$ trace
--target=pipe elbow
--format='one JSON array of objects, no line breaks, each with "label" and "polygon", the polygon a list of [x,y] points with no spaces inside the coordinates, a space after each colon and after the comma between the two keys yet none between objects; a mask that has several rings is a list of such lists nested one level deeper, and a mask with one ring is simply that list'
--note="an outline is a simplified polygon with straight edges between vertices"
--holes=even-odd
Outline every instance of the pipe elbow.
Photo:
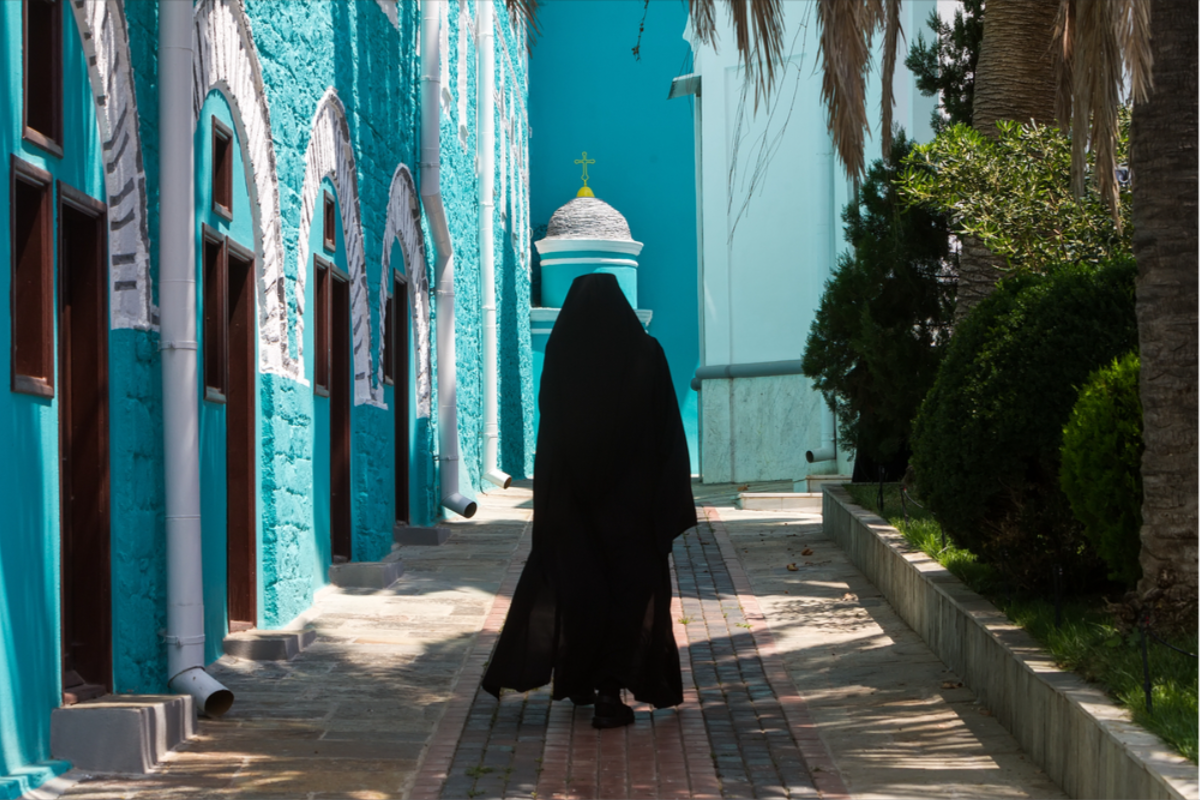
[{"label": "pipe elbow", "polygon": [[507,489],[510,487],[512,480],[511,476],[498,469],[493,469],[485,473],[484,478],[496,486],[502,489]]},{"label": "pipe elbow", "polygon": [[453,492],[441,498],[441,505],[451,510],[465,518],[471,518],[476,514],[477,508],[477,504],[473,501],[457,492]]},{"label": "pipe elbow", "polygon": [[836,456],[836,450],[833,446],[828,445],[814,450],[806,451],[806,461],[810,463],[835,460]]},{"label": "pipe elbow", "polygon": [[174,693],[193,696],[201,712],[209,717],[216,718],[226,713],[231,707],[234,701],[233,693],[205,671],[205,669],[197,666],[187,669],[170,680],[167,685]]}]

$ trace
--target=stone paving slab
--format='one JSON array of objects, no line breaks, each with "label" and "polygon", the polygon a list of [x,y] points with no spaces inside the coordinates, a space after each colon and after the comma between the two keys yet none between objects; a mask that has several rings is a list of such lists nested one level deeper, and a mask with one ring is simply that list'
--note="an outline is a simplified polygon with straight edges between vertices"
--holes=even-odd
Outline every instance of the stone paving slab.
[{"label": "stone paving slab", "polygon": [[[550,702],[548,688],[495,700],[477,689],[529,547],[531,491],[526,485],[482,496],[477,518],[452,524],[452,538],[443,546],[403,546],[406,576],[387,590],[323,590],[306,619],[319,638],[290,663],[253,663],[225,657],[214,670],[238,697],[233,710],[221,721],[200,720],[200,735],[171,756],[157,772],[142,776],[91,776],[72,770],[56,785],[67,798],[577,797],[628,798],[843,797],[1063,797],[1058,790],[896,615],[820,529],[820,516],[796,511],[740,511],[732,503],[746,485],[695,486],[702,525],[677,541],[673,571],[676,590],[672,613],[685,681],[685,704],[663,711],[636,705],[633,726],[600,732],[590,728],[591,709]],[[755,483],[755,491],[777,491],[791,482]]]},{"label": "stone paving slab", "polygon": [[706,510],[716,532],[722,532],[744,568],[753,596],[773,634],[787,670],[838,766],[849,793],[857,798],[1064,798],[1061,789],[1023,754],[1018,744],[901,619],[821,528],[820,514],[736,510],[727,505]]}]

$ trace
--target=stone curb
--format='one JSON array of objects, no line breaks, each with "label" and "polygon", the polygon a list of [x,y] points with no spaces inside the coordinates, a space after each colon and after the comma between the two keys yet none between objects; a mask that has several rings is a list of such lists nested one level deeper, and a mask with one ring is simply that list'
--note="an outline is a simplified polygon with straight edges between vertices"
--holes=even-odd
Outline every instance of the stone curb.
[{"label": "stone curb", "polygon": [[1174,753],[1159,738],[1132,724],[1130,714],[1075,674],[1057,669],[1050,655],[1028,634],[1009,622],[1003,613],[972,591],[929,556],[912,548],[898,531],[881,518],[854,504],[843,487],[824,487],[823,518],[825,529],[863,574],[879,589],[902,618],[954,672],[955,671],[1041,768],[1073,798],[1196,798],[1200,792],[1196,766]]}]

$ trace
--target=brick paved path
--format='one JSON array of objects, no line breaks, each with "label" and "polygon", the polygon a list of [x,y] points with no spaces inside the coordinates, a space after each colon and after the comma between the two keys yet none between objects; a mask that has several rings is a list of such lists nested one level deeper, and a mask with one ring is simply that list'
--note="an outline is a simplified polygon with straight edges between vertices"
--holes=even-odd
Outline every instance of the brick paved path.
[{"label": "brick paved path", "polygon": [[635,724],[621,729],[598,731],[591,727],[592,708],[551,701],[548,687],[525,693],[507,693],[498,701],[477,687],[508,610],[508,602],[530,549],[527,531],[459,682],[457,693],[438,729],[412,792],[414,798],[783,798],[845,797],[845,788],[788,675],[715,508],[705,507],[700,526],[677,540],[673,556],[673,614],[684,682],[684,704],[659,711],[635,702]]}]

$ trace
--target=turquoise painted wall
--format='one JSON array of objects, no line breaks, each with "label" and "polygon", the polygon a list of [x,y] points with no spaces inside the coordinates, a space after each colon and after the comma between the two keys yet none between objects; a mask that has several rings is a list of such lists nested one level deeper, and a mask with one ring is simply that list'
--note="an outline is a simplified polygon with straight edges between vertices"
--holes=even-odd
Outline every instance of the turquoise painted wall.
[{"label": "turquoise painted wall", "polygon": [[[22,3],[0,3],[0,134],[2,190],[0,194],[0,262],[0,295],[4,300],[3,324],[0,328],[0,424],[0,507],[7,511],[0,542],[0,704],[0,798],[13,798],[69,767],[49,759],[49,713],[61,702],[60,547],[59,535],[58,398],[46,399],[10,392],[11,327],[8,314],[11,293],[10,154],[14,154],[93,198],[105,199],[101,144],[79,31],[70,13],[63,13],[63,156],[57,157],[22,141]],[[110,404],[116,413],[116,398],[110,393]]]},{"label": "turquoise painted wall", "polygon": [[[590,184],[596,195],[627,217],[633,238],[646,244],[638,259],[638,305],[655,313],[649,331],[660,341],[667,356],[684,421],[694,472],[698,466],[697,398],[688,385],[699,362],[694,141],[691,100],[666,100],[672,78],[690,72],[690,48],[682,37],[688,19],[685,3],[653,2],[649,4],[603,0],[548,0],[538,6],[542,34],[530,56],[531,169],[532,177],[531,219],[534,226],[546,224],[554,211],[575,196],[581,168],[573,163],[584,149],[597,163],[589,167]],[[640,61],[632,55],[644,14],[645,27],[640,40]]]},{"label": "turquoise painted wall", "polygon": [[[228,100],[221,91],[213,90],[206,98],[194,136],[195,247],[197,368],[200,374],[198,390],[203,572],[204,581],[205,658],[209,663],[223,655],[222,639],[228,633],[227,588],[227,556],[226,407],[224,403],[206,400],[203,377],[206,355],[203,333],[205,283],[203,226],[207,226],[237,245],[252,251],[259,251],[247,181],[243,133],[238,131]],[[214,117],[232,132],[232,220],[227,220],[212,210],[212,130]],[[259,615],[262,607],[262,576],[256,583],[259,593]],[[256,531],[257,550],[261,553],[262,529]]]},{"label": "turquoise painted wall", "polygon": [[[532,476],[535,439],[534,415],[536,402],[533,380],[534,370],[529,317],[531,286],[529,263],[529,208],[519,208],[521,195],[508,191],[496,206],[500,220],[495,225],[495,283],[497,294],[497,348],[500,362],[497,378],[500,435],[499,456],[501,469],[518,479]],[[529,99],[526,91],[528,71],[527,48],[507,23],[507,14],[501,13],[497,4],[497,18],[501,20],[502,36],[496,39],[497,89],[500,85],[500,72],[505,71],[503,109],[509,117],[521,122],[522,136],[529,137]],[[511,157],[502,165],[498,153],[495,162],[495,188],[501,188],[501,169],[514,174]],[[531,193],[527,185],[522,193],[527,204]],[[522,160],[529,175],[528,158]],[[501,105],[497,103],[497,118],[501,115]],[[496,128],[499,135],[501,121],[497,119]],[[524,246],[524,255],[517,252]],[[522,142],[528,148],[528,138]]]},{"label": "turquoise painted wall", "polygon": [[[345,107],[357,174],[374,364],[380,349],[380,268],[383,246],[393,247],[392,265],[405,266],[398,246],[381,244],[391,176],[400,162],[416,170],[419,76],[417,38],[420,5],[400,2],[395,26],[375,1],[308,4],[244,0],[266,91],[278,179],[291,349],[298,349],[296,283],[298,264],[300,197],[313,115],[325,90],[333,86]],[[0,615],[7,621],[0,639],[0,798],[20,794],[66,766],[48,761],[49,713],[59,702],[57,405],[0,389],[0,443],[13,446],[15,458],[0,458],[0,502],[17,512],[0,542]],[[165,652],[158,634],[165,624],[165,551],[161,380],[156,307],[151,330],[114,330],[110,335],[113,556],[114,682],[117,692],[159,692],[165,687]],[[258,375],[260,624],[264,629],[286,623],[310,605],[314,591],[326,582],[330,544],[316,522],[329,514],[317,506],[320,424],[311,389],[311,359],[306,359],[309,384],[272,374]],[[460,21],[460,4],[450,2],[446,83],[455,94],[444,127],[443,189],[457,249],[458,355],[462,489],[469,493],[479,488],[482,452],[481,304],[478,268],[474,36],[465,35],[467,55],[460,68],[457,43],[476,14],[471,1]],[[4,146],[96,197],[106,197],[99,139],[78,29],[69,8],[64,16],[67,157],[57,161],[19,141],[21,69],[20,2],[0,3],[0,60],[7,68],[0,82],[0,139]],[[497,211],[496,263],[499,300],[502,467],[517,476],[529,474],[532,463],[532,398],[528,319],[529,273],[520,252],[528,247],[528,219],[519,197]],[[390,547],[394,514],[393,411],[366,405],[352,407],[354,558],[379,559]],[[217,658],[226,625],[225,574],[224,409],[200,399],[207,659]],[[147,192],[152,280],[158,272],[157,2],[125,3]],[[249,214],[229,224],[208,212],[209,121],[215,113],[235,131],[235,208],[248,206],[254,194],[244,179],[244,133],[236,123],[250,112],[216,91],[207,98],[196,134],[196,218],[261,252]],[[427,524],[440,514],[433,460],[436,419],[412,422],[411,492],[413,523]],[[505,98],[514,107],[524,105],[524,47],[498,13],[509,73]],[[8,371],[10,329],[0,311],[0,370]],[[465,80],[466,113],[458,112],[459,71]],[[0,254],[9,252],[8,226],[0,226]],[[0,269],[0,294],[8,295],[9,271]],[[8,192],[0,193],[0,219],[7,219]],[[345,267],[344,232],[338,229],[339,261]],[[319,246],[320,222],[315,219],[309,237]],[[196,270],[202,282],[198,224]],[[459,141],[460,114],[468,135]]]}]

